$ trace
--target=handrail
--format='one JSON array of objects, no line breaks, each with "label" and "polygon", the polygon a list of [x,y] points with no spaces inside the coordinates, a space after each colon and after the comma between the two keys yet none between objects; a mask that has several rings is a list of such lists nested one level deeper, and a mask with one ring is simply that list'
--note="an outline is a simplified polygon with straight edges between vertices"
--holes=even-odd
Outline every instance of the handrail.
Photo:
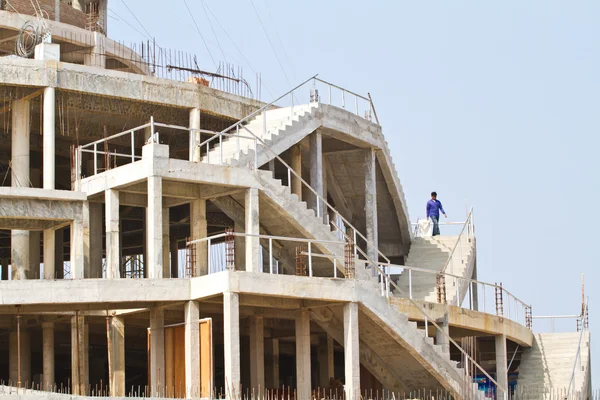
[{"label": "handrail", "polygon": [[586,300],[586,303],[582,310],[581,319],[582,317],[582,325],[576,355],[573,367],[569,384],[566,396],[566,398],[569,398],[573,384],[574,379],[575,375],[575,371],[577,366],[577,362],[581,356],[581,345],[583,334],[585,330],[585,325],[583,322],[587,311],[588,305]]},{"label": "handrail", "polygon": [[471,207],[466,219],[460,232],[457,240],[453,247],[451,252],[446,262],[441,270],[442,273],[444,273],[449,264],[452,260],[454,253],[460,242],[465,229],[471,221],[472,216],[473,212],[473,208]]}]

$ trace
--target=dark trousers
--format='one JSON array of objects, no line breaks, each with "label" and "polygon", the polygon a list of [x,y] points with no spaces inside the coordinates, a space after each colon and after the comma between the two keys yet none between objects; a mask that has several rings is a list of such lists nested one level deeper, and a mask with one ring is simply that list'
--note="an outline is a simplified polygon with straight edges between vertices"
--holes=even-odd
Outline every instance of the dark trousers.
[{"label": "dark trousers", "polygon": [[433,229],[432,236],[435,236],[440,235],[439,224],[439,216],[437,216],[431,215],[430,218],[432,219],[433,223]]}]

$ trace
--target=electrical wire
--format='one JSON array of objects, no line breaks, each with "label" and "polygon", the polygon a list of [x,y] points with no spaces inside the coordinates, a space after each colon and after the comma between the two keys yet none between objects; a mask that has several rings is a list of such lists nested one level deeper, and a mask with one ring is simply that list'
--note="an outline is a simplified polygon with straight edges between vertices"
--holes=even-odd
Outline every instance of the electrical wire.
[{"label": "electrical wire", "polygon": [[292,73],[292,75],[295,80],[295,73],[293,68],[293,64],[291,63],[286,50],[286,46],[284,44],[278,31],[276,23],[274,18],[273,18],[268,5],[267,0],[264,0],[265,7],[267,10],[268,15],[276,34],[282,49],[289,68]]},{"label": "electrical wire", "polygon": [[202,40],[206,48],[208,53],[214,64],[216,69],[218,67],[216,62],[202,34],[190,9],[187,3],[187,0],[184,0],[184,3],[193,21],[198,33]]},{"label": "electrical wire", "polygon": [[224,52],[217,35],[215,31],[212,23],[208,15],[205,4],[204,0],[201,0],[201,4],[203,8],[203,10],[208,21],[214,36],[216,40],[222,55],[225,61],[226,62],[227,62],[227,58]]},{"label": "electrical wire", "polygon": [[131,10],[127,5],[124,0],[120,0],[123,4],[132,15],[134,18],[142,28],[148,35],[150,38],[151,40],[152,38],[152,36],[148,31],[143,25],[137,17]]}]

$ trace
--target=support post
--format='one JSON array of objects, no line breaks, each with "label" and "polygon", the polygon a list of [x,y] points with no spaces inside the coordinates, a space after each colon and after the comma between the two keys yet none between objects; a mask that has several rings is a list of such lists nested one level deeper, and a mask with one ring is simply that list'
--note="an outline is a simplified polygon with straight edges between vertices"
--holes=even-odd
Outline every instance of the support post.
[{"label": "support post", "polygon": [[52,391],[53,386],[55,383],[55,356],[54,333],[54,323],[52,322],[46,321],[42,323],[42,365],[43,378],[42,381],[42,390],[47,391]]},{"label": "support post", "polygon": [[[246,234],[258,235],[260,233],[259,228],[259,194],[257,188],[248,188],[245,193],[245,230]],[[246,271],[251,272],[262,272],[263,270],[260,260],[260,241],[258,237],[254,236],[246,236],[245,240],[246,244]]]},{"label": "support post", "polygon": [[55,0],[55,20],[56,22],[60,22],[60,10],[61,0]]},{"label": "support post", "polygon": [[[321,133],[317,130],[311,134],[309,138],[310,144],[310,156],[311,160],[310,167],[310,183],[313,188],[321,198],[324,198],[323,166],[322,137]],[[311,208],[315,211],[315,215],[323,217],[324,224],[327,222],[323,208],[323,204],[314,193],[311,193]]]},{"label": "support post", "polygon": [[260,392],[265,389],[265,370],[264,333],[264,320],[263,316],[250,316],[250,363],[251,389]]},{"label": "support post", "polygon": [[103,257],[101,241],[102,242],[102,203],[89,203],[89,240],[90,246],[89,251],[90,255],[89,270],[88,278],[102,278],[103,272],[102,259]]},{"label": "support post", "polygon": [[360,365],[359,342],[358,307],[358,303],[351,302],[344,305],[344,337],[345,383],[346,399],[351,400],[360,400]]},{"label": "support post", "polygon": [[330,386],[330,379],[334,377],[334,363],[333,338],[326,333],[319,336],[318,358],[319,372],[319,387],[325,388]]},{"label": "support post", "polygon": [[150,310],[150,353],[151,397],[162,397],[165,393],[164,387],[165,383],[165,357],[164,346],[165,342],[164,337],[164,310],[160,308],[155,307]]},{"label": "support post", "polygon": [[239,314],[239,294],[232,292],[223,292],[223,299],[224,321],[224,359],[225,391],[227,400],[241,398],[240,352]]},{"label": "support post", "polygon": [[[28,384],[31,384],[31,344],[30,333],[21,327],[19,333],[16,327],[9,335],[9,380],[16,386],[18,385],[20,376],[20,387],[24,387]],[[19,348],[18,343],[20,343],[20,352]]]},{"label": "support post", "polygon": [[108,349],[110,356],[110,372],[109,381],[110,395],[113,397],[125,397],[125,332],[124,317],[111,316],[109,323],[109,333],[110,339]]},{"label": "support post", "polygon": [[[190,209],[191,223],[191,231],[193,240],[204,238],[208,236],[207,230],[206,207],[206,200],[196,199],[191,202]],[[202,276],[207,275],[209,271],[208,248],[208,242],[194,243],[196,256],[196,276]]]},{"label": "support post", "polygon": [[198,131],[194,131],[191,129],[200,129],[201,123],[201,113],[199,108],[194,108],[190,110],[189,123],[190,130],[189,137],[189,161],[196,162],[200,162],[200,150],[201,150],[198,146],[201,142],[201,133]]},{"label": "support post", "polygon": [[43,189],[55,189],[55,167],[56,163],[55,158],[55,110],[56,106],[55,101],[55,88],[51,87],[47,87],[44,89],[43,100]]},{"label": "support post", "polygon": [[[436,329],[436,344],[442,347],[443,352],[449,355],[450,353],[450,344],[449,340],[447,336],[449,334],[448,313],[447,311],[442,318],[437,320],[436,322],[440,328],[444,331],[442,332]],[[447,333],[444,336],[443,332]]]},{"label": "support post", "polygon": [[[503,388],[508,388],[508,379],[507,356],[507,352],[506,335],[496,335],[495,338],[496,364],[496,380],[499,386]],[[498,395],[501,396],[500,388],[498,388]],[[502,395],[506,395],[503,392]],[[508,397],[502,397],[506,399]]]},{"label": "support post", "polygon": [[186,398],[193,398],[200,397],[201,393],[200,366],[200,341],[199,318],[199,304],[195,301],[187,301],[184,307],[185,329],[185,371],[186,393]]},{"label": "support post", "polygon": [[[11,183],[11,187],[30,187],[30,102],[26,100],[14,100],[12,103],[12,116]],[[11,232],[12,270],[12,280],[18,280],[30,278],[29,231],[23,230],[14,230]]]},{"label": "support post", "polygon": [[266,349],[267,358],[268,362],[265,365],[266,384],[268,388],[272,389],[279,388],[279,353],[280,355],[279,346],[279,339],[268,339],[266,343],[267,344]]},{"label": "support post", "polygon": [[148,279],[158,279],[163,277],[163,232],[162,183],[162,178],[159,176],[150,176],[148,179],[148,197],[147,218],[146,222],[147,230],[147,261],[145,264],[148,274]]},{"label": "support post", "polygon": [[162,250],[163,262],[163,266],[162,277],[167,278],[171,277],[170,254],[170,229],[169,212],[169,208],[162,208],[162,244],[163,248]]},{"label": "support post", "polygon": [[63,228],[55,230],[55,279],[64,279],[64,229]]},{"label": "support post", "polygon": [[[290,148],[290,166],[294,172],[300,176],[302,176],[302,153],[301,146],[299,143]],[[299,201],[302,201],[302,182],[296,176],[292,176],[291,191],[292,194],[297,194]]]},{"label": "support post", "polygon": [[70,257],[70,265],[71,279],[83,279],[86,268],[89,263],[89,236],[86,235],[86,230],[89,235],[89,203],[85,200],[82,205],[81,219],[75,219],[71,224]]},{"label": "support post", "polygon": [[[377,208],[376,159],[376,150],[372,148],[366,151],[365,162],[365,202],[366,224],[366,233],[367,239],[370,245],[367,245],[367,254],[372,261],[377,263],[379,260],[378,251],[378,231]],[[376,274],[375,268],[372,273]]]},{"label": "support post", "polygon": [[55,279],[56,245],[56,231],[52,229],[47,229],[43,231],[43,252],[44,274],[44,279],[49,280]]},{"label": "support post", "polygon": [[87,390],[89,383],[89,369],[88,340],[88,326],[85,321],[85,317],[76,315],[71,318],[71,356],[72,394],[83,396],[87,394]]},{"label": "support post", "polygon": [[120,241],[119,198],[119,192],[116,190],[110,189],[105,191],[105,217],[106,263],[106,279],[113,279],[120,278],[120,263],[121,259],[120,254]]},{"label": "support post", "polygon": [[304,309],[297,312],[295,320],[296,350],[296,376],[297,398],[300,399],[309,399],[311,396],[311,357],[310,352],[311,348],[310,335],[310,315],[308,310]]}]

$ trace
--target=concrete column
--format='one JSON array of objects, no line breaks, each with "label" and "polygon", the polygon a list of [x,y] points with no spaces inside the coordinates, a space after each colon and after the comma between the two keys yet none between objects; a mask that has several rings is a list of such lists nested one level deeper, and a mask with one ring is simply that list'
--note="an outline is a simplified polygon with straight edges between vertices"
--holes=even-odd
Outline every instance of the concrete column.
[{"label": "concrete column", "polygon": [[[236,269],[237,270],[245,271],[246,267],[245,237],[241,236],[236,236],[234,239],[234,253]],[[245,226],[240,224],[234,223],[234,232],[245,233]]]},{"label": "concrete column", "polygon": [[302,309],[297,313],[295,320],[296,352],[296,376],[297,398],[300,399],[309,399],[311,395],[311,356],[310,352],[311,348],[310,327],[310,315],[308,310]]},{"label": "concrete column", "polygon": [[224,321],[224,360],[225,390],[227,399],[237,398],[240,394],[241,381],[240,368],[240,345],[239,322],[239,294],[231,292],[223,292],[223,299]]},{"label": "concrete column", "polygon": [[[367,240],[372,244],[367,246],[367,254],[372,261],[378,262],[378,235],[377,212],[376,171],[376,156],[375,149],[369,149],[366,151],[365,164],[365,202],[366,224],[366,232]],[[372,273],[376,273],[374,269]]]},{"label": "concrete column", "polygon": [[56,241],[55,239],[56,235],[56,231],[52,229],[48,229],[43,231],[43,252],[44,274],[44,279],[49,280],[55,279],[56,257]]},{"label": "concrete column", "polygon": [[200,397],[201,392],[200,369],[200,341],[199,318],[199,304],[195,301],[187,301],[184,307],[185,329],[185,371],[186,393],[186,398],[191,398]]},{"label": "concrete column", "polygon": [[89,278],[102,278],[102,261],[103,257],[102,244],[102,231],[103,227],[102,216],[102,203],[89,203],[89,239],[90,247],[89,251],[90,255]]},{"label": "concrete column", "polygon": [[[201,142],[201,135],[199,131],[190,131],[189,136],[189,161],[196,162],[200,162],[200,149],[198,146]],[[200,129],[201,123],[201,113],[199,108],[194,108],[190,110],[189,125],[190,129]]]},{"label": "concrete column", "polygon": [[99,24],[101,27],[105,36],[108,36],[107,32],[108,18],[108,0],[99,0]]},{"label": "concrete column", "polygon": [[[495,338],[496,364],[496,380],[499,386],[503,388],[508,388],[508,377],[507,356],[507,352],[506,335],[496,335]],[[499,399],[501,394],[500,388],[498,388]]]},{"label": "concrete column", "polygon": [[73,316],[71,319],[71,355],[72,377],[72,393],[75,395],[86,395],[89,382],[88,330],[88,326],[85,322],[85,317],[79,316]]},{"label": "concrete column", "polygon": [[[259,228],[259,196],[258,189],[254,188],[248,188],[245,193],[245,233],[257,235],[260,233]],[[245,250],[246,266],[246,271],[257,272],[262,272],[262,266],[260,263],[260,241],[258,237],[251,237],[247,236],[245,239],[246,246]]]},{"label": "concrete column", "polygon": [[169,213],[169,208],[162,208],[162,242],[163,250],[162,248],[163,263],[162,261],[163,266],[162,277],[164,278],[168,278],[171,276],[170,255],[170,236]]},{"label": "concrete column", "polygon": [[[473,300],[472,309],[475,310],[479,311],[478,303],[479,305],[478,298],[479,300],[478,293],[478,285],[474,283],[471,287],[472,292],[473,290],[472,297],[472,302]],[[477,264],[476,255],[474,255],[475,259],[474,262],[474,266],[472,276],[472,280],[477,280]]]},{"label": "concrete column", "polygon": [[[299,143],[290,148],[290,166],[294,172],[301,176],[302,176],[302,153],[300,144]],[[292,177],[291,192],[297,195],[300,201],[302,201],[302,183],[297,177],[293,176]]]},{"label": "concrete column", "polygon": [[148,201],[146,227],[147,227],[147,263],[145,264],[148,271],[148,278],[153,279],[163,278],[163,232],[162,184],[162,178],[158,176],[150,176],[148,179]]},{"label": "concrete column", "polygon": [[263,316],[252,316],[250,319],[250,364],[251,386],[251,390],[255,390],[259,393],[265,389],[265,370],[264,333],[264,320]]},{"label": "concrete column", "polygon": [[151,393],[152,397],[160,397],[164,394],[165,376],[164,330],[164,310],[157,308],[150,308],[150,357]]},{"label": "concrete column", "polygon": [[55,279],[64,279],[64,231],[62,228],[55,231]]},{"label": "concrete column", "polygon": [[268,339],[266,343],[266,352],[268,361],[265,365],[266,383],[267,387],[271,389],[279,388],[279,339]]},{"label": "concrete column", "polygon": [[[12,187],[30,187],[30,102],[25,100],[16,100],[12,102],[12,127],[11,172],[11,183]],[[29,231],[21,230],[14,230],[11,232],[12,270],[12,279],[17,280],[28,279],[30,274]]]},{"label": "concrete column", "polygon": [[60,22],[60,10],[61,0],[55,0],[55,20],[56,22]]},{"label": "concrete column", "polygon": [[119,191],[110,189],[105,191],[105,216],[106,264],[106,278],[109,279],[120,278],[120,243],[119,202]]},{"label": "concrete column", "polygon": [[41,260],[40,249],[40,245],[41,231],[29,231],[29,249],[30,253],[29,258],[30,262],[29,273],[29,279],[39,279],[40,275],[40,268]]},{"label": "concrete column", "polygon": [[[15,387],[19,384],[19,356],[20,358],[20,387],[24,387],[27,385],[31,385],[32,374],[31,373],[31,356],[30,333],[24,330],[23,323],[21,322],[20,334],[18,334],[16,324],[9,335],[9,379]],[[20,343],[20,355],[18,351],[19,348],[18,343]]]},{"label": "concrete column", "polygon": [[333,338],[327,334],[322,334],[319,338],[318,356],[319,372],[319,386],[323,388],[329,387],[330,379],[334,377],[334,355]]},{"label": "concrete column", "polygon": [[124,318],[120,317],[114,316],[110,318],[109,330],[110,342],[108,347],[108,351],[110,355],[109,376],[109,381],[110,395],[114,397],[119,396],[125,397],[125,333]]},{"label": "concrete column", "polygon": [[[193,240],[207,237],[208,235],[207,231],[206,208],[206,200],[196,199],[191,202],[190,205],[191,226],[190,228]],[[196,262],[196,267],[195,276],[202,276],[207,275],[209,271],[208,258],[208,243],[205,242],[195,244]]]},{"label": "concrete column", "polygon": [[345,371],[345,381],[346,399],[351,400],[357,400],[361,398],[360,393],[360,364],[359,341],[358,305],[359,303],[351,302],[344,305],[344,349]]},{"label": "concrete column", "polygon": [[[322,199],[324,192],[323,173],[322,137],[320,131],[315,131],[309,136],[310,146],[310,185]],[[317,201],[317,196],[311,193],[311,208],[315,211],[315,215],[319,215],[323,216],[326,214],[323,209],[323,204],[321,201]],[[327,222],[325,218],[324,220],[325,224]]]},{"label": "concrete column", "polygon": [[55,113],[56,104],[55,103],[55,88],[51,87],[46,87],[44,90],[43,101],[43,189],[55,189]]},{"label": "concrete column", "polygon": [[179,273],[178,254],[178,246],[177,239],[175,238],[171,238],[170,241],[170,251],[171,273],[171,278],[178,278]]},{"label": "concrete column", "polygon": [[93,67],[102,68],[104,69],[106,66],[105,43],[106,37],[101,33],[97,32],[93,32],[94,42],[94,46],[91,48],[89,53],[84,54],[84,65]]},{"label": "concrete column", "polygon": [[[70,257],[70,261],[71,279],[83,279],[84,277],[86,262],[86,258],[89,258],[89,236],[85,235],[89,232],[89,204],[86,200],[82,205],[82,216],[81,220],[74,220],[71,224]],[[87,233],[85,227],[88,227]]]},{"label": "concrete column", "polygon": [[42,358],[43,356],[42,365],[43,371],[42,390],[48,391],[52,391],[52,388],[55,383],[55,358],[54,335],[54,322],[42,322]]},{"label": "concrete column", "polygon": [[[436,322],[442,329],[444,333],[436,329],[436,345],[442,346],[442,351],[447,354],[450,354],[450,344],[449,339],[447,335],[449,334],[448,313],[446,312],[443,318],[437,320]],[[446,333],[446,335],[443,334]]]}]

